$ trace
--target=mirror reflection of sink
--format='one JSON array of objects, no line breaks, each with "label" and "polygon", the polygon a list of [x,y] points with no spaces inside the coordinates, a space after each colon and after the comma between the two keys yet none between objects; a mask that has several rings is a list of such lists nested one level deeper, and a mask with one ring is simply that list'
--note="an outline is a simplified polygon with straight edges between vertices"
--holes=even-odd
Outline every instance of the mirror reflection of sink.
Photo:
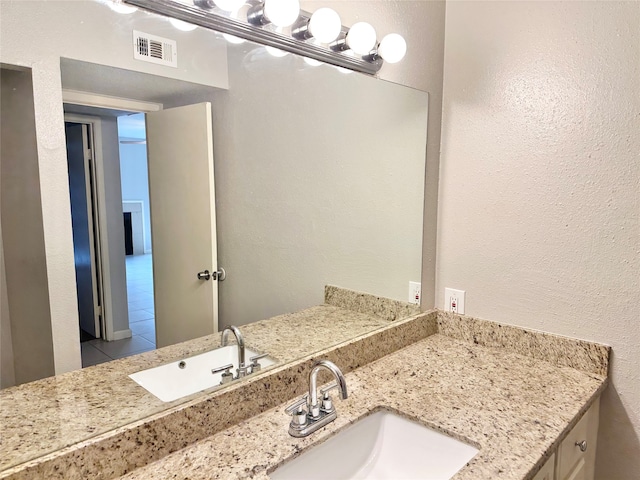
[{"label": "mirror reflection of sink", "polygon": [[[229,345],[198,355],[157,367],[145,370],[129,375],[134,381],[164,402],[169,402],[194,393],[219,385],[222,377],[222,373],[212,374],[211,369],[230,364],[234,364],[231,372],[235,374],[235,370],[238,366],[238,345]],[[269,357],[258,360],[262,368],[275,364],[275,360]],[[245,348],[245,356],[247,366],[251,357],[259,354],[249,348]]]},{"label": "mirror reflection of sink", "polygon": [[329,479],[335,480],[360,479],[382,480],[387,479],[420,479],[439,480],[450,479],[478,453],[478,449],[390,412],[381,411],[361,419],[318,446],[310,449],[297,458],[283,465],[270,474],[270,480]]}]

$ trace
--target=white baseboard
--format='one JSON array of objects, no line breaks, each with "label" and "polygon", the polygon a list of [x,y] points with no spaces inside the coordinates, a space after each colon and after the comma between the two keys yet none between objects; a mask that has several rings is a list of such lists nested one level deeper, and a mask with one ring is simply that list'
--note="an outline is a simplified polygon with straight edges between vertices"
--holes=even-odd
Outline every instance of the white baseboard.
[{"label": "white baseboard", "polygon": [[113,334],[113,340],[120,340],[132,337],[132,333],[131,329],[125,329],[127,330],[114,331]]},{"label": "white baseboard", "polygon": [[146,248],[144,251],[144,254],[151,254],[152,252],[152,250],[150,249],[147,250]]}]

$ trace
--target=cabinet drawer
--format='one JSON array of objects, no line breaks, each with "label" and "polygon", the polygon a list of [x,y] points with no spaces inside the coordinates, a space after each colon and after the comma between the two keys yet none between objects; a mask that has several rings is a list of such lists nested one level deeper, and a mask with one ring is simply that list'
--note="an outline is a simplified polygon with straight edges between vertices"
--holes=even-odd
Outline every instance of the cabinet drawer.
[{"label": "cabinet drawer", "polygon": [[596,438],[599,415],[599,398],[583,416],[563,441],[560,446],[557,453],[557,461],[556,476],[557,480],[569,480],[588,479],[593,478],[593,465],[595,461]]},{"label": "cabinet drawer", "polygon": [[[562,480],[569,476],[573,469],[578,466],[578,463],[584,463],[584,459],[589,449],[587,439],[589,412],[586,412],[575,427],[571,431],[562,443],[559,450],[558,465],[558,478]],[[587,450],[583,453],[581,449],[577,444],[583,442],[587,442]]]}]

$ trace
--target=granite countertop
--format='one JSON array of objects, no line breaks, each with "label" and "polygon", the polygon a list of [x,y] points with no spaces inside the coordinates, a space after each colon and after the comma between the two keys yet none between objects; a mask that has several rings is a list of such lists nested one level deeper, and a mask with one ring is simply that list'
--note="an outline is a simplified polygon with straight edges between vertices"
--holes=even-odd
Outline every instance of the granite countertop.
[{"label": "granite countertop", "polygon": [[[11,467],[88,439],[166,410],[203,395],[201,392],[165,404],[126,376],[131,373],[208,351],[221,345],[218,333],[179,344],[11,388],[0,390],[0,473]],[[241,327],[247,346],[260,352],[268,352],[281,365],[389,324],[389,319],[370,313],[362,313],[333,305],[325,304],[294,313],[282,315]],[[225,388],[211,388],[207,392],[223,393]]]},{"label": "granite countertop", "polygon": [[[529,479],[607,385],[606,365],[600,361],[597,365],[605,373],[576,369],[518,353],[502,346],[484,346],[438,333],[346,374],[349,396],[347,400],[335,400],[339,419],[307,438],[295,439],[287,434],[289,418],[283,411],[289,401],[118,478],[125,480],[140,480],[152,478],[196,479],[266,479],[275,468],[360,418],[380,409],[388,409],[473,445],[481,451],[453,478],[457,480],[500,479]],[[598,347],[599,352],[608,352],[606,347]]]}]

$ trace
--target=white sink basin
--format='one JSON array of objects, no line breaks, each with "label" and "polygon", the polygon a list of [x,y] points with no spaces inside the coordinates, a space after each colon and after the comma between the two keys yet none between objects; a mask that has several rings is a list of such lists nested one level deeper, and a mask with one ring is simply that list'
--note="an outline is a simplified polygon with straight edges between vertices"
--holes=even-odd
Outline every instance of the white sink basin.
[{"label": "white sink basin", "polygon": [[420,479],[439,480],[450,479],[478,453],[478,449],[387,411],[381,411],[366,417],[336,435],[320,445],[312,448],[297,458],[275,470],[270,476],[271,480],[330,479],[335,480],[358,479],[392,480],[407,479],[415,480]]},{"label": "white sink basin", "polygon": [[[211,369],[229,364],[234,364],[231,372],[235,374],[235,370],[238,366],[238,350],[237,345],[230,345],[165,365],[145,370],[129,375],[134,381],[161,400],[165,402],[169,402],[194,393],[219,385],[222,377],[222,373],[212,374]],[[267,357],[259,360],[260,365],[264,368],[274,364],[274,359]],[[245,348],[245,364],[249,365],[249,358],[258,355],[255,351]],[[179,366],[184,361],[183,369]]]}]

